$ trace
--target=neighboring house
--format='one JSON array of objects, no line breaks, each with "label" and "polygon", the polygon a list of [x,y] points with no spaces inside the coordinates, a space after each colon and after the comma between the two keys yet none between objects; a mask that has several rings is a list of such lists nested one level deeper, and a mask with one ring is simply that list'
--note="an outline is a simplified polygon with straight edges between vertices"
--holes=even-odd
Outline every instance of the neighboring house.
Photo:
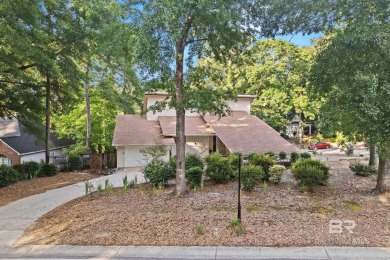
[{"label": "neighboring house", "polygon": [[[0,164],[11,165],[20,164],[24,162],[31,161],[39,162],[45,160],[45,144],[44,140],[39,139],[36,135],[26,132],[24,126],[14,117],[10,119],[0,119]],[[72,143],[68,140],[58,140],[55,135],[51,133],[51,138],[50,161],[51,163],[55,163],[64,157],[63,148],[68,146]]]},{"label": "neighboring house", "polygon": [[301,120],[300,116],[296,114],[292,119],[288,125],[286,127],[286,135],[290,138],[296,138],[300,137],[301,127],[305,134],[311,135],[312,133],[312,127],[313,123],[311,122],[305,122],[305,123]]},{"label": "neighboring house", "polygon": [[[281,134],[255,116],[250,115],[250,107],[251,103],[255,97],[247,95],[239,95],[236,102],[231,100],[227,102],[232,111],[230,115],[225,117],[219,118],[216,116],[207,115],[203,116],[198,113],[186,111],[186,118],[185,132],[186,138],[186,152],[192,152],[204,157],[213,152],[219,152],[225,155],[232,153],[239,152],[245,155],[252,153],[262,153],[270,151],[277,153],[283,151],[290,153],[298,149],[279,135]],[[117,149],[117,168],[140,166],[144,160],[143,156],[139,151],[140,149],[157,144],[165,144],[169,147],[169,151],[163,159],[167,160],[171,156],[176,154],[175,144],[176,128],[176,110],[167,108],[159,112],[148,111],[144,116],[136,115],[117,115],[116,124],[113,140],[113,144]],[[144,111],[156,102],[165,100],[169,94],[162,92],[156,93],[147,93],[144,97]]]}]

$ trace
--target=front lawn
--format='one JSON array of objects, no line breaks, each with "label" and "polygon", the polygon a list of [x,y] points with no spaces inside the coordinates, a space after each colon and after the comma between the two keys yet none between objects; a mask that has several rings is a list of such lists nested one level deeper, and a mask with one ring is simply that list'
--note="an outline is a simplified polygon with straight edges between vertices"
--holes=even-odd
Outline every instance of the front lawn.
[{"label": "front lawn", "polygon": [[[138,185],[125,193],[120,189],[110,192],[95,193],[72,201],[56,209],[42,217],[27,231],[19,243],[24,244],[111,245],[204,246],[318,246],[322,245],[343,246],[390,246],[390,193],[375,197],[370,195],[370,190],[376,185],[373,177],[358,177],[349,170],[347,162],[335,162],[330,165],[332,168],[328,186],[317,187],[313,193],[302,193],[297,183],[293,181],[289,172],[284,177],[279,185],[270,184],[257,186],[254,192],[242,192],[242,226],[230,224],[236,216],[237,190],[237,183],[233,182],[223,185],[216,185],[206,182],[203,191],[193,191],[186,197],[178,198],[172,194],[173,186],[159,190],[147,184]],[[329,220],[339,221],[344,227],[340,233],[330,233]],[[347,231],[353,220],[355,227]]]}]

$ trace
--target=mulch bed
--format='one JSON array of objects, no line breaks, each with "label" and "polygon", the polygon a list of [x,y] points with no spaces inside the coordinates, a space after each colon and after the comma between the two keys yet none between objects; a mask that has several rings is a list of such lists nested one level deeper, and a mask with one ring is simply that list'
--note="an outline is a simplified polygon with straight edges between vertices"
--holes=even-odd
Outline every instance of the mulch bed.
[{"label": "mulch bed", "polygon": [[[124,193],[119,189],[112,193],[98,193],[72,201],[56,209],[42,217],[28,230],[19,242],[25,244],[109,245],[193,246],[346,246],[375,246],[390,247],[390,193],[374,197],[369,192],[375,185],[375,179],[371,177],[366,178],[353,175],[345,162],[331,163],[332,175],[328,185],[319,187],[312,193],[302,193],[289,172],[278,186],[270,184],[266,189],[262,184],[253,192],[242,192],[242,221],[246,233],[229,223],[236,217],[237,184],[215,185],[207,182],[203,191],[193,191],[187,196],[179,198],[173,195],[173,187],[158,191],[146,183]],[[329,220],[344,221],[342,233],[329,233]],[[352,220],[356,225],[350,232],[345,228],[352,225],[348,220]],[[203,226],[203,235],[196,230]]]},{"label": "mulch bed", "polygon": [[76,183],[98,177],[98,175],[94,174],[90,174],[87,170],[82,172],[61,172],[54,176],[50,177],[43,177],[34,179],[24,180],[18,182],[9,186],[0,189],[0,206],[2,206],[17,200],[53,189],[58,188]]}]

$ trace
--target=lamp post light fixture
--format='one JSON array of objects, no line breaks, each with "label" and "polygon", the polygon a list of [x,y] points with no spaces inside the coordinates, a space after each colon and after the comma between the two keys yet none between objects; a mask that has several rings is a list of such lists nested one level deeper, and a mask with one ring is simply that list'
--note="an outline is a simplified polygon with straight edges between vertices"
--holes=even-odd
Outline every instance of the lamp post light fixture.
[{"label": "lamp post light fixture", "polygon": [[238,171],[238,197],[237,214],[237,218],[241,224],[241,203],[240,199],[241,187],[241,156],[243,155],[239,154]]}]

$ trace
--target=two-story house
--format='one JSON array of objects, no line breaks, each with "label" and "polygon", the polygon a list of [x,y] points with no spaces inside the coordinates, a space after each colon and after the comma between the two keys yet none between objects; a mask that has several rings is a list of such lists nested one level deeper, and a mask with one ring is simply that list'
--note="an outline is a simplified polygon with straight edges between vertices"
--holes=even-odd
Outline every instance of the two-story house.
[{"label": "two-story house", "polygon": [[[264,153],[270,151],[277,153],[283,151],[290,153],[293,151],[298,151],[296,147],[281,137],[279,133],[257,117],[250,114],[250,106],[255,97],[250,95],[239,95],[236,101],[226,101],[232,111],[229,116],[222,117],[207,115],[202,116],[198,113],[187,111],[186,116],[185,134],[186,136],[186,152],[198,153],[200,156],[205,157],[213,152],[219,152],[226,155],[237,152],[247,155],[253,153]],[[117,115],[116,124],[113,140],[113,144],[117,149],[117,168],[141,166],[144,158],[139,149],[158,144],[165,144],[170,148],[164,159],[168,160],[170,156],[174,156],[176,152],[175,146],[176,126],[176,110],[167,108],[159,112],[148,111],[147,109],[158,101],[163,101],[167,98],[168,94],[163,92],[146,93],[144,97],[144,111],[147,111],[145,115]]]}]

